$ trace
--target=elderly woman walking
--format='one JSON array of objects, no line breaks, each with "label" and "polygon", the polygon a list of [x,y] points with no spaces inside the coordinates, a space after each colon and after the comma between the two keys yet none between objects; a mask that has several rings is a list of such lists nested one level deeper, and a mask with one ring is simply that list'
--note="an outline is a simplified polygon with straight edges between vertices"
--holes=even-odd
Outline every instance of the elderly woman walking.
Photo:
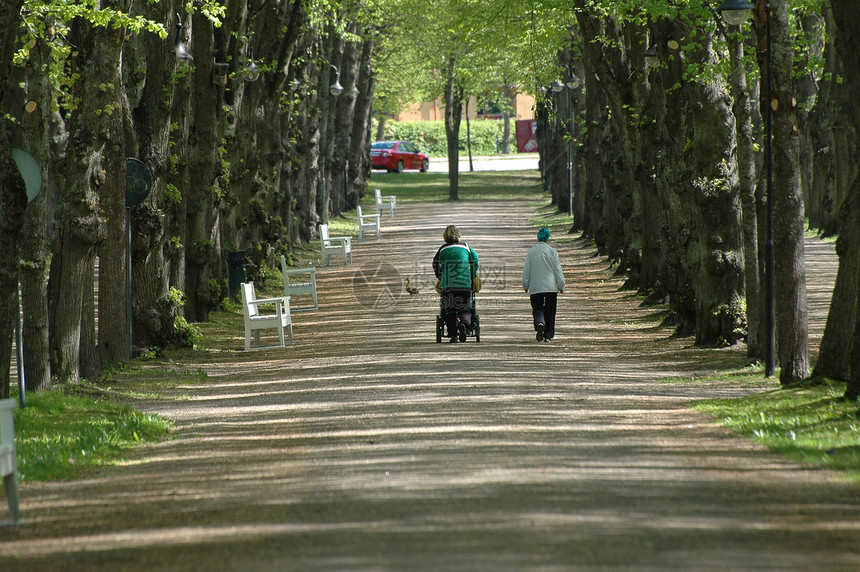
[{"label": "elderly woman walking", "polygon": [[547,243],[550,237],[550,231],[546,228],[540,228],[537,234],[538,243],[530,248],[525,259],[522,277],[523,288],[530,296],[534,326],[537,341],[549,342],[554,338],[557,307],[557,295],[565,291],[565,282],[557,251]]}]

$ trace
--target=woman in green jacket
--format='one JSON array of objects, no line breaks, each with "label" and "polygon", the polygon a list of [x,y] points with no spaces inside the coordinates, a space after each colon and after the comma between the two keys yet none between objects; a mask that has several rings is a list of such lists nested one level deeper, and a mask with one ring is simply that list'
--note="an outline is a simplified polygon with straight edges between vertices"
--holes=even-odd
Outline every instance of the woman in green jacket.
[{"label": "woman in green jacket", "polygon": [[460,242],[461,234],[457,226],[449,225],[443,232],[444,245],[440,247],[433,259],[433,270],[441,285],[441,304],[450,342],[464,342],[468,333],[472,328],[471,310],[472,302],[471,298],[473,283],[478,271],[478,255],[467,243]]}]

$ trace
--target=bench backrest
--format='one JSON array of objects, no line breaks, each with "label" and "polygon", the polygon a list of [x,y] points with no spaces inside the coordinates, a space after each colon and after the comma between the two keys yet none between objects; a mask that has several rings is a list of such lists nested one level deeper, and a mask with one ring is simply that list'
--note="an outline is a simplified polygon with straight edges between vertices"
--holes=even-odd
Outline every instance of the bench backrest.
[{"label": "bench backrest", "polygon": [[256,304],[249,303],[256,300],[255,288],[253,282],[251,282],[241,284],[241,291],[244,315],[246,319],[257,316],[259,312]]},{"label": "bench backrest", "polygon": [[[378,213],[374,214],[369,214],[367,215],[363,214],[361,205],[356,207],[359,224],[374,226],[376,225],[380,215]],[[371,222],[365,222],[365,219],[369,220]]]},{"label": "bench backrest", "polygon": [[320,236],[324,246],[330,246],[330,237],[329,233],[328,224],[320,224],[319,226]]},{"label": "bench backrest", "polygon": [[4,399],[0,401],[0,446],[5,445],[14,445],[14,417],[13,412],[17,403],[15,399]]},{"label": "bench backrest", "polygon": [[376,188],[378,189],[375,189],[375,198],[377,205],[381,204],[382,200],[381,189]]}]

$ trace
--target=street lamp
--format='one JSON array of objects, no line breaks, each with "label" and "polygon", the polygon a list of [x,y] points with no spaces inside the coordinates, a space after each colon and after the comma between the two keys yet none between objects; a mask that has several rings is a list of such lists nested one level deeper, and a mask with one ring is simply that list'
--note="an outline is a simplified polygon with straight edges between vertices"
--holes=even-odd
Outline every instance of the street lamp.
[{"label": "street lamp", "polygon": [[249,58],[248,62],[243,70],[243,77],[245,81],[250,82],[255,82],[259,78],[260,74],[260,70],[254,61],[253,54],[253,48],[249,48]]},{"label": "street lamp", "polygon": [[575,124],[574,101],[574,91],[579,87],[581,80],[574,74],[572,66],[568,64],[568,77],[565,84],[569,91],[569,122],[570,136],[568,144],[568,163],[569,185],[569,216],[573,216],[573,196],[575,181]]},{"label": "street lamp", "polygon": [[754,5],[746,0],[725,0],[717,9],[722,15],[728,25],[739,26],[746,22],[749,16],[750,11],[754,9]]},{"label": "street lamp", "polygon": [[329,88],[331,95],[335,96],[339,96],[343,92],[344,88],[339,82],[339,71],[334,65],[330,65],[331,70],[335,73],[335,77],[334,81]]},{"label": "street lamp", "polygon": [[557,93],[561,92],[564,88],[565,86],[560,80],[556,79],[552,84],[551,86],[551,90],[556,93]]},{"label": "street lamp", "polygon": [[659,56],[656,43],[652,42],[643,54],[646,63],[646,67],[650,67],[656,65],[659,61]]},{"label": "street lamp", "polygon": [[179,14],[177,14],[177,32],[175,44],[175,53],[178,60],[183,61],[193,61],[193,58],[184,46],[182,40],[182,27],[181,18]]},{"label": "street lamp", "polygon": [[[318,211],[324,222],[328,222],[328,215],[331,189],[330,184],[330,177],[327,172],[326,166],[327,160],[320,160],[320,177],[318,199]],[[328,125],[329,123],[328,111],[333,103],[324,100],[323,114],[320,129],[321,135],[320,140],[323,145],[324,155],[329,147]],[[344,90],[343,86],[339,83],[339,71],[335,66],[330,64],[330,69],[335,75],[334,81],[329,87],[329,92],[331,96],[336,97],[342,94]]]},{"label": "street lamp", "polygon": [[[773,108],[769,101],[766,107],[766,118],[765,148],[767,176],[766,193],[766,234],[764,258],[765,264],[764,272],[765,290],[765,377],[773,377],[775,373],[775,291],[773,221]],[[754,9],[754,5],[745,0],[725,0],[717,9],[728,24],[740,26],[747,20],[750,10]],[[765,5],[766,21],[766,85],[764,97],[772,98],[772,49],[770,21],[772,15],[769,2]]]}]

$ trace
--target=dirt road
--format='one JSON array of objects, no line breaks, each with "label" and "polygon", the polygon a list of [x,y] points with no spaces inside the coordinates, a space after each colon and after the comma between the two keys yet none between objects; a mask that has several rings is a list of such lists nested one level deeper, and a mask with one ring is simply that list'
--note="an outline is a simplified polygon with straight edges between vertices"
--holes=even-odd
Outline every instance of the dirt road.
[{"label": "dirt road", "polygon": [[[294,315],[296,344],[286,349],[243,353],[241,336],[177,369],[206,369],[207,380],[187,376],[171,397],[140,402],[139,406],[177,420],[174,439],[138,450],[129,462],[74,482],[27,484],[22,490],[24,526],[0,530],[1,570],[202,570],[857,570],[860,566],[860,489],[823,470],[799,466],[731,434],[689,408],[692,400],[751,391],[726,384],[676,381],[745,362],[742,349],[698,350],[660,326],[660,309],[643,308],[584,241],[559,247],[568,281],[553,345],[534,341],[527,300],[520,287],[521,262],[534,237],[525,203],[463,203],[456,205],[401,205],[396,219],[384,218],[382,241],[356,244],[353,266],[319,269],[320,311]],[[435,344],[436,301],[429,265],[446,224],[458,224],[481,258],[484,289],[480,296],[481,343]],[[406,276],[420,292],[411,296],[402,289]]]}]

